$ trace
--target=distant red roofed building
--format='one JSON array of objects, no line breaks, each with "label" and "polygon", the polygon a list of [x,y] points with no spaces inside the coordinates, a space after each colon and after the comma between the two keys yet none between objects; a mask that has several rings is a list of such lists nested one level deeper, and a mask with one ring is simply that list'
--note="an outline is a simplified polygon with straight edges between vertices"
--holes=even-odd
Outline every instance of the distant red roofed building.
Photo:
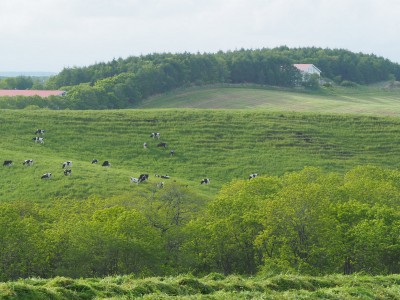
[{"label": "distant red roofed building", "polygon": [[303,75],[303,76],[306,74],[312,75],[310,74],[316,74],[319,76],[320,76],[321,70],[318,69],[315,65],[311,64],[294,64],[293,66],[297,68]]},{"label": "distant red roofed building", "polygon": [[53,95],[56,96],[63,96],[67,93],[65,91],[57,90],[0,90],[0,97],[7,96],[11,97],[16,96],[39,96],[45,98]]}]

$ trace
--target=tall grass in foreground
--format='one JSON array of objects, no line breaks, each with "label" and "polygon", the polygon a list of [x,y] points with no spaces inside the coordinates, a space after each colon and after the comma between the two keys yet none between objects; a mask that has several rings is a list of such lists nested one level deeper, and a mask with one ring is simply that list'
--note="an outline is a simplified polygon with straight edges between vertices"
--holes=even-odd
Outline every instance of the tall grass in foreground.
[{"label": "tall grass in foreground", "polygon": [[266,278],[257,277],[227,276],[214,273],[201,278],[197,278],[190,275],[182,275],[174,277],[157,277],[140,279],[128,275],[102,278],[72,279],[64,277],[58,277],[51,279],[27,279],[10,282],[0,283],[0,299],[51,299],[55,300],[62,299],[133,299],[137,298],[150,299],[295,299],[400,299],[400,275],[382,276],[376,276],[354,275],[350,276],[334,275],[319,277],[288,275],[279,275]]},{"label": "tall grass in foreground", "polygon": [[[251,172],[263,175],[281,175],[286,172],[302,170],[305,166],[315,166],[327,171],[343,172],[355,166],[368,164],[397,169],[400,163],[400,142],[398,138],[400,131],[400,120],[396,118],[352,115],[335,115],[304,113],[275,113],[262,110],[206,110],[170,109],[163,110],[83,111],[19,111],[2,110],[0,116],[3,131],[0,152],[0,160],[14,160],[14,165],[10,167],[0,167],[0,200],[26,199],[44,202],[51,198],[67,197],[81,199],[94,194],[104,197],[126,194],[133,194],[151,189],[157,181],[153,174],[168,174],[174,180],[198,193],[210,196],[215,195],[222,185],[234,179],[246,179]],[[150,173],[150,181],[142,185],[131,185],[128,178],[138,176],[142,173]],[[32,139],[37,128],[46,129],[44,145],[34,143]],[[61,164],[67,160],[73,161],[72,176],[63,176]],[[91,164],[92,158],[111,161],[111,168]],[[35,161],[33,167],[22,166],[23,160],[29,158]],[[161,140],[154,140],[149,137],[151,132],[161,132]],[[46,181],[40,179],[41,174],[51,172],[54,177]],[[211,178],[211,185],[202,186],[199,181],[205,177]],[[156,147],[159,141],[167,142],[167,149]],[[171,149],[175,150],[175,156],[168,155]],[[144,141],[150,145],[148,149],[143,148]]]}]

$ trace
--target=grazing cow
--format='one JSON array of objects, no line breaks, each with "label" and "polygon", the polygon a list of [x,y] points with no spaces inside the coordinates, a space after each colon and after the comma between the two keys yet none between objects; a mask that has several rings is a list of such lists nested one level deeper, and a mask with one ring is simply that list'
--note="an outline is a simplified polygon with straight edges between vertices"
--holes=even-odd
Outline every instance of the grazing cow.
[{"label": "grazing cow", "polygon": [[47,179],[51,178],[52,174],[50,173],[46,173],[42,175],[41,178],[42,179]]},{"label": "grazing cow", "polygon": [[42,144],[44,143],[44,138],[42,137],[35,137],[32,139],[36,142],[34,143],[38,143],[38,142]]},{"label": "grazing cow", "polygon": [[70,169],[65,169],[64,171],[64,175],[67,176],[72,174],[72,170]]},{"label": "grazing cow", "polygon": [[44,134],[45,132],[45,130],[41,129],[37,129],[35,133],[36,134]]},{"label": "grazing cow", "polygon": [[138,183],[144,182],[144,181],[148,180],[149,176],[148,174],[141,174],[138,179]]},{"label": "grazing cow", "polygon": [[249,176],[249,180],[257,177],[259,175],[256,173],[251,174]]},{"label": "grazing cow", "polygon": [[155,177],[166,179],[169,179],[170,177],[171,176],[165,175],[163,175],[155,174]]},{"label": "grazing cow", "polygon": [[148,147],[147,141],[146,143],[145,141],[143,145],[144,149],[147,149]]},{"label": "grazing cow", "polygon": [[93,164],[97,164],[98,162],[98,160],[97,159],[93,159],[91,163]]},{"label": "grazing cow", "polygon": [[26,159],[28,160],[24,160],[23,165],[31,166],[33,164],[33,160],[31,159]]},{"label": "grazing cow", "polygon": [[159,182],[156,184],[157,188],[163,188],[164,186],[164,182]]},{"label": "grazing cow", "polygon": [[13,163],[13,161],[11,160],[5,160],[3,164],[3,166],[11,166]]},{"label": "grazing cow", "polygon": [[63,169],[68,166],[72,166],[72,161],[67,161],[63,163],[62,166]]},{"label": "grazing cow", "polygon": [[110,162],[108,161],[104,161],[102,164],[103,167],[107,167],[111,166]]},{"label": "grazing cow", "polygon": [[170,156],[174,156],[175,152],[176,151],[172,150],[170,152]]},{"label": "grazing cow", "polygon": [[206,178],[205,178],[199,183],[204,184],[210,184],[210,179]]},{"label": "grazing cow", "polygon": [[166,148],[167,144],[164,142],[162,142],[158,144],[157,147],[161,147]]},{"label": "grazing cow", "polygon": [[139,183],[139,179],[134,177],[131,177],[130,179],[130,183]]},{"label": "grazing cow", "polygon": [[151,133],[150,137],[154,139],[155,138],[159,139],[160,137],[160,133]]}]

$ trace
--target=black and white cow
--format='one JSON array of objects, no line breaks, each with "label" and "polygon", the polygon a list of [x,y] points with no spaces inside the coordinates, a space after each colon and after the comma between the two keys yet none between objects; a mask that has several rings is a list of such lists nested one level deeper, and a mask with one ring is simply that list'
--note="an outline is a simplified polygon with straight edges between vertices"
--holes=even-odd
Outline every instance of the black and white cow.
[{"label": "black and white cow", "polygon": [[204,184],[210,184],[210,179],[206,178],[205,178],[199,183]]},{"label": "black and white cow", "polygon": [[144,142],[143,144],[143,148],[146,149],[148,148],[148,146],[147,142]]},{"label": "black and white cow", "polygon": [[160,137],[160,133],[151,133],[150,137],[152,138],[156,138],[159,139]]},{"label": "black and white cow", "polygon": [[35,133],[36,134],[44,134],[45,132],[45,130],[41,129],[37,129]]},{"label": "black and white cow", "polygon": [[259,175],[256,173],[251,174],[249,176],[249,180],[257,177]]},{"label": "black and white cow", "polygon": [[171,176],[165,175],[163,175],[155,174],[155,177],[166,179],[169,179],[170,177]]},{"label": "black and white cow", "polygon": [[98,162],[98,160],[97,159],[93,159],[91,163],[93,164],[97,164]]},{"label": "black and white cow", "polygon": [[103,167],[107,167],[111,166],[110,162],[106,160],[106,162],[105,160],[102,164]]},{"label": "black and white cow", "polygon": [[138,183],[140,183],[148,180],[149,176],[148,174],[141,174],[138,179]]},{"label": "black and white cow", "polygon": [[168,145],[164,142],[159,142],[161,143],[157,144],[157,148],[158,147],[166,148],[167,146]]},{"label": "black and white cow", "polygon": [[52,173],[44,173],[41,177],[41,179],[50,179],[52,177]]},{"label": "black and white cow", "polygon": [[131,177],[130,179],[130,183],[137,183],[138,184],[139,183],[139,179],[134,177]]},{"label": "black and white cow", "polygon": [[31,159],[26,159],[28,160],[24,160],[23,165],[30,166],[33,164],[33,160]]},{"label": "black and white cow", "polygon": [[173,150],[170,151],[170,156],[174,156],[175,155],[175,151]]},{"label": "black and white cow", "polygon": [[164,186],[164,182],[158,182],[156,185],[157,188],[163,188]]},{"label": "black and white cow", "polygon": [[67,176],[72,174],[72,170],[70,169],[65,169],[64,171],[64,175]]},{"label": "black and white cow", "polygon": [[32,139],[36,142],[34,143],[39,143],[43,144],[44,142],[44,138],[42,137],[35,137]]},{"label": "black and white cow", "polygon": [[71,167],[72,165],[72,161],[65,161],[62,165],[62,167],[63,169],[68,166]]},{"label": "black and white cow", "polygon": [[13,162],[12,160],[6,160],[3,162],[3,166],[12,166]]}]

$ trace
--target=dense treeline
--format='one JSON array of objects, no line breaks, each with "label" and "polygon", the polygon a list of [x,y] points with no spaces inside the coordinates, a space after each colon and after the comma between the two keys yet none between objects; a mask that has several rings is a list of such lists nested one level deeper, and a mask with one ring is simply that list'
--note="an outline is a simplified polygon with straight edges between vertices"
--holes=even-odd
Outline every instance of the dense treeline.
[{"label": "dense treeline", "polygon": [[36,89],[40,90],[44,89],[44,82],[45,82],[47,78],[45,77],[41,77],[21,76],[18,76],[14,77],[10,77],[0,78],[0,89],[4,89],[8,90],[13,89],[23,90],[30,89]]},{"label": "dense treeline", "polygon": [[342,49],[302,48],[294,48],[280,47],[275,49],[244,50],[221,52],[214,54],[192,54],[188,53],[178,54],[164,53],[114,60],[108,63],[101,63],[82,68],[67,68],[53,78],[49,84],[54,88],[77,85],[83,83],[93,83],[105,78],[112,77],[122,73],[132,73],[142,78],[149,74],[158,75],[153,80],[159,79],[162,81],[156,82],[155,93],[188,84],[219,83],[252,83],[288,86],[295,84],[296,78],[291,69],[285,68],[295,63],[312,63],[322,70],[322,75],[338,82],[346,80],[361,84],[367,84],[387,80],[391,74],[400,81],[400,66],[381,57],[359,53],[358,54]]},{"label": "dense treeline", "polygon": [[188,189],[177,184],[133,198],[128,195],[105,199],[93,196],[85,200],[62,199],[54,200],[50,206],[40,206],[26,201],[16,202],[4,202],[0,204],[0,281],[30,276],[51,277],[55,276],[88,277],[131,273],[145,275],[170,275],[185,272],[193,272],[200,275],[212,272],[246,274],[274,274],[283,272],[307,274],[317,274],[365,272],[371,274],[399,273],[400,242],[398,233],[400,229],[400,214],[397,208],[400,203],[400,171],[373,167],[356,167],[345,174],[325,173],[315,168],[307,168],[298,172],[288,173],[280,177],[270,176],[246,180],[236,180],[224,186],[215,199],[207,203]]},{"label": "dense treeline", "polygon": [[[359,53],[357,54],[343,49],[299,48],[290,49],[286,47],[273,48],[275,49],[243,50],[213,53],[198,53],[194,54],[188,53],[175,54],[169,53],[142,55],[138,57],[119,58],[107,63],[100,63],[86,67],[65,68],[56,76],[50,78],[45,84],[45,89],[62,89],[68,91],[67,96],[60,100],[53,99],[46,107],[53,109],[107,109],[133,107],[142,100],[152,95],[166,92],[181,87],[194,85],[231,83],[233,84],[248,83],[289,87],[299,84],[301,76],[298,70],[293,67],[293,63],[312,63],[322,70],[322,76],[338,83],[368,84],[388,80],[400,80],[400,65],[391,62],[381,57]],[[10,100],[2,103],[2,108],[18,108],[25,105],[19,104],[22,100],[14,101]],[[42,107],[39,101],[32,101],[32,105]],[[306,88],[316,86],[305,83]]]}]

